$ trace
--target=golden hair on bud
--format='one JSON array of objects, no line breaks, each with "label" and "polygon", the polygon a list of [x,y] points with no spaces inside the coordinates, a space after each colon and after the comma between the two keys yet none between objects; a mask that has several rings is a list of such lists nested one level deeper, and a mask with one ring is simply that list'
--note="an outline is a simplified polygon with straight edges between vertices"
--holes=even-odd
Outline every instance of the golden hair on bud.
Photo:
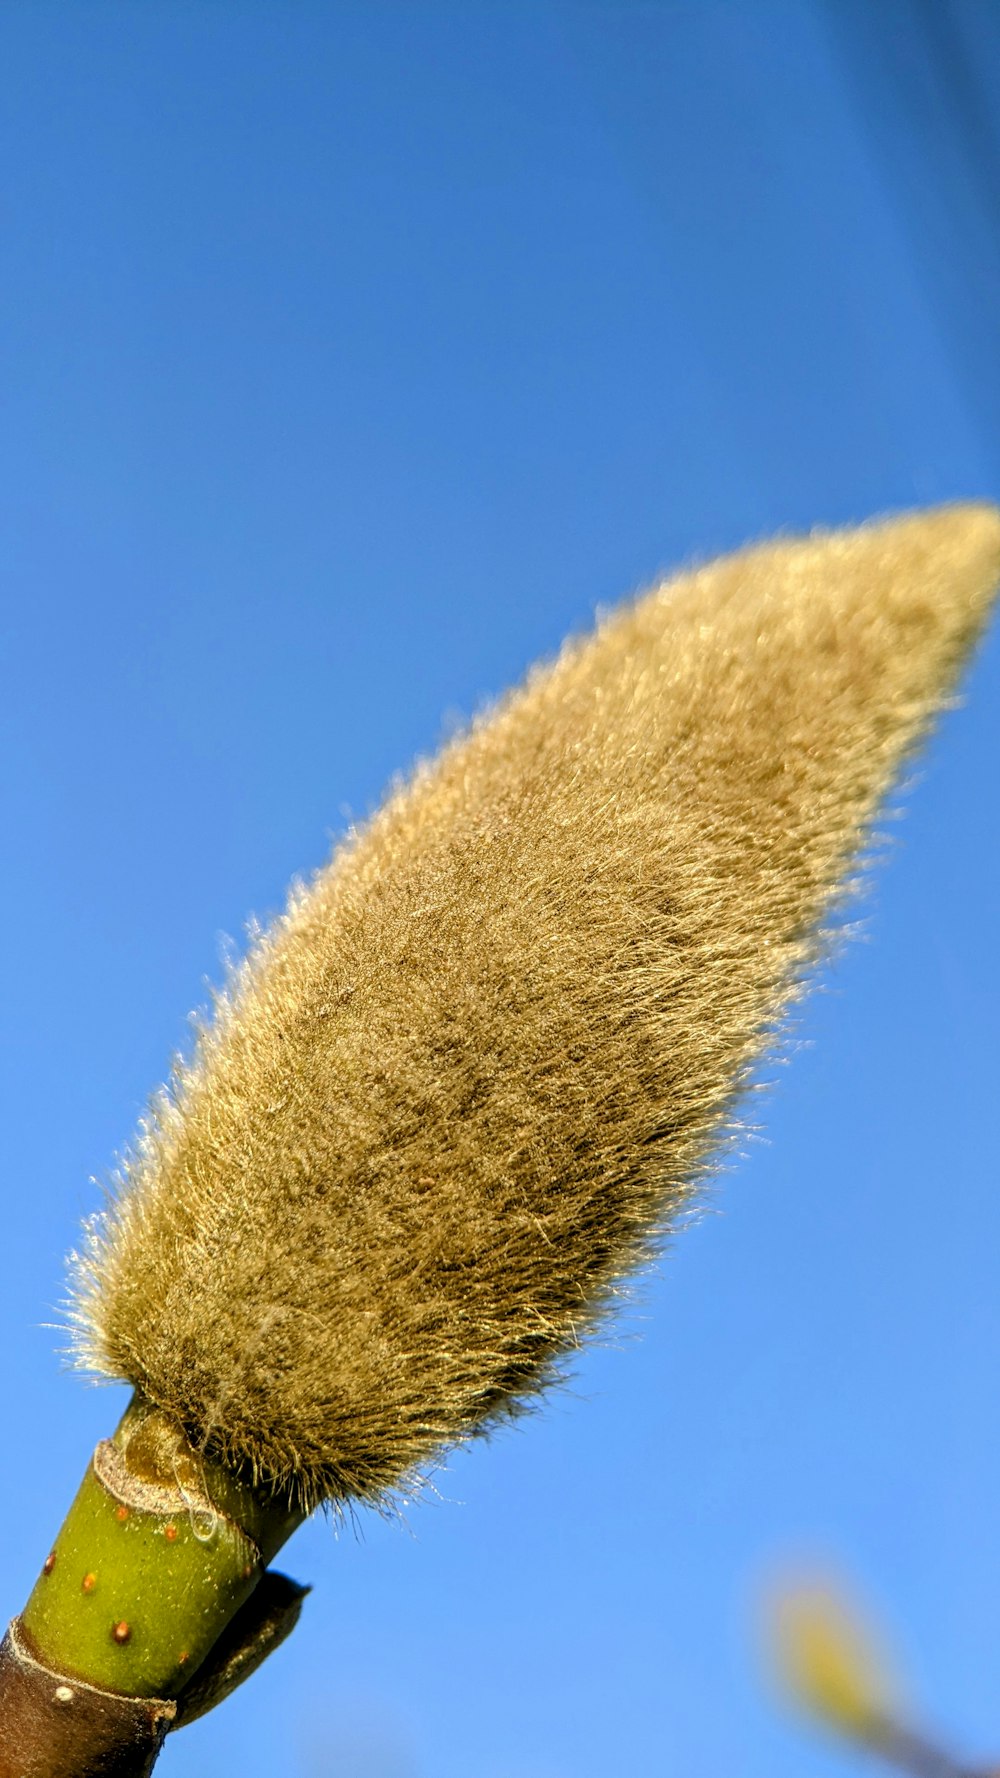
[{"label": "golden hair on bud", "polygon": [[886,788],[953,685],[1000,574],[1000,514],[970,504],[746,550],[664,583],[613,613],[412,775],[257,941],[126,1159],[120,1190],[77,1262],[75,1318],[82,1361],[133,1383],[205,1449],[308,1502],[379,1497],[438,1453],[526,1401],[609,1302],[621,1277],[648,1255],[690,1195],[731,1123],[733,1103],[790,1006]]}]

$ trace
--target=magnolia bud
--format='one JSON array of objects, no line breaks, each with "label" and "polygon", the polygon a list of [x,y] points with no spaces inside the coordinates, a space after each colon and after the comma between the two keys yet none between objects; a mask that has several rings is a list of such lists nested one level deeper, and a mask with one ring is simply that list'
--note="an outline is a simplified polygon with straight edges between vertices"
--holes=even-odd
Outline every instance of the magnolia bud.
[{"label": "magnolia bud", "polygon": [[134,1384],[206,1450],[303,1501],[379,1496],[436,1455],[528,1400],[611,1301],[621,1277],[653,1252],[733,1126],[733,1107],[815,960],[880,801],[908,753],[948,696],[1000,575],[1000,514],[970,504],[747,550],[662,584],[609,616],[411,776],[257,940],[125,1160],[120,1191],[77,1261],[75,1318],[82,1361]]}]

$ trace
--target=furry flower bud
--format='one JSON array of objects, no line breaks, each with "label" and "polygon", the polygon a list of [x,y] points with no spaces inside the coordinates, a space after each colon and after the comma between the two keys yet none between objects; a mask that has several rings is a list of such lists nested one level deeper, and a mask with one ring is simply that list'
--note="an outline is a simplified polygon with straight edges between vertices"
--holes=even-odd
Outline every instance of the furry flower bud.
[{"label": "furry flower bud", "polygon": [[258,940],[143,1128],[114,1200],[78,1262],[76,1312],[81,1357],[100,1372],[129,1379],[205,1448],[308,1501],[378,1496],[438,1453],[526,1401],[609,1302],[621,1277],[650,1253],[709,1165],[741,1091],[796,995],[886,788],[952,687],[1000,575],[1000,514],[971,504],[749,549],[668,581],[611,614],[411,776]]}]

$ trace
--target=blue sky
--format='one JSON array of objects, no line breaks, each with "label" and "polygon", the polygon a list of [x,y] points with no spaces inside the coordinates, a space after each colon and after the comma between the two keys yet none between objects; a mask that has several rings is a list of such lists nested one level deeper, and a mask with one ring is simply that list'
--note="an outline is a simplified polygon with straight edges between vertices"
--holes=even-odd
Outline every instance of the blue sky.
[{"label": "blue sky", "polygon": [[[4,934],[2,1395],[12,1436],[1,1472],[5,1609],[20,1607],[93,1444],[116,1420],[124,1392],[89,1390],[61,1370],[54,1332],[65,1249],[220,967],[224,938],[279,907],[288,878],[316,867],[346,822],[373,807],[389,778],[606,604],[671,566],[760,536],[958,496],[997,495],[1000,472],[1000,17],[990,0],[710,4],[81,4],[15,3],[3,8],[2,463]],[[240,1696],[168,1747],[164,1774],[378,1778],[599,1778],[679,1772],[833,1776],[853,1763],[780,1713],[761,1679],[754,1627],[760,1588],[783,1563],[821,1559],[858,1581],[896,1637],[927,1715],[972,1754],[1000,1751],[994,1655],[1000,1640],[995,1142],[1000,636],[993,634],[924,762],[854,944],[807,1007],[754,1141],[609,1343],[581,1358],[571,1388],[516,1430],[457,1458],[402,1528],[372,1518],[338,1540],[322,1521],[299,1533],[284,1566],[316,1586],[294,1640]]]}]

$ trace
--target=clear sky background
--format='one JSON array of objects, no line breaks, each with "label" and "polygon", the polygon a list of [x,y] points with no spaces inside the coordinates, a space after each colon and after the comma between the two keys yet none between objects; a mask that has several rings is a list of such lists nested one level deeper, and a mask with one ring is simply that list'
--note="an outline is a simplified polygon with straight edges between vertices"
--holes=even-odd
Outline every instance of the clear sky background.
[{"label": "clear sky background", "polygon": [[[3,1245],[0,1583],[5,1613],[21,1606],[93,1444],[116,1420],[125,1392],[87,1389],[59,1367],[62,1259],[110,1166],[249,914],[267,915],[392,776],[604,605],[674,565],[771,532],[1000,489],[1000,11],[992,0],[763,0],[758,4],[376,4],[30,4],[0,15],[3,689]],[[316,1585],[294,1639],[240,1696],[167,1747],[164,1778],[644,1778],[662,1774],[833,1778],[854,1764],[777,1710],[761,1676],[754,1624],[761,1585],[786,1562],[821,1559],[856,1580],[891,1629],[929,1716],[970,1753],[1000,1755],[1000,1577],[996,1117],[1000,633],[993,633],[928,755],[854,944],[809,1004],[755,1142],[643,1292],[616,1342],[589,1353],[544,1413],[456,1459],[402,1528],[370,1517],[339,1540],[323,1521],[299,1533],[283,1566]]]}]

